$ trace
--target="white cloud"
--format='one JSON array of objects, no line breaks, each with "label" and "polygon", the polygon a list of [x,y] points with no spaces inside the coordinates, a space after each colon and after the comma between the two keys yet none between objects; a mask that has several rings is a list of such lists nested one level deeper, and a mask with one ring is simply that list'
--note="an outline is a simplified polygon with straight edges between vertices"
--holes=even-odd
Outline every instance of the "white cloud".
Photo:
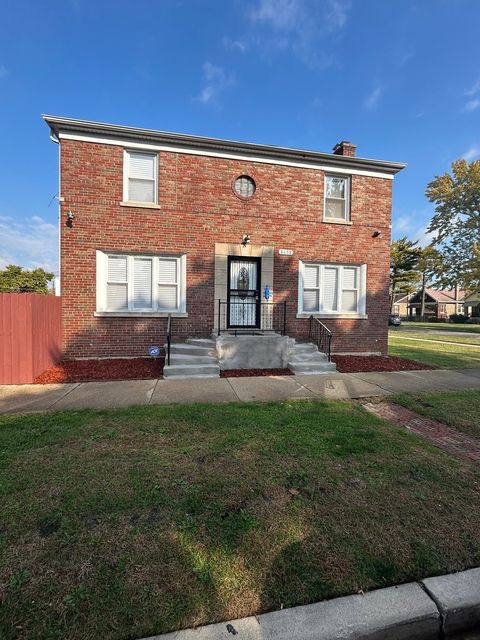
[{"label": "white cloud", "polygon": [[225,49],[231,51],[237,51],[241,53],[246,53],[249,47],[247,42],[241,39],[235,40],[229,38],[225,36],[222,40]]},{"label": "white cloud", "polygon": [[384,87],[381,85],[377,85],[365,99],[364,102],[364,108],[370,111],[376,109],[376,108],[381,97],[384,92]]},{"label": "white cloud", "polygon": [[5,78],[8,74],[8,72],[5,66],[4,65],[0,65],[0,79]]},{"label": "white cloud", "polygon": [[474,99],[467,101],[464,106],[463,109],[464,112],[470,113],[474,111],[480,107],[480,98],[474,98]]},{"label": "white cloud", "polygon": [[465,92],[465,95],[469,96],[473,96],[477,94],[480,90],[480,80],[477,80],[472,86],[470,89]]},{"label": "white cloud", "polygon": [[427,231],[429,223],[423,225],[419,227],[410,234],[409,234],[412,239],[418,241],[420,247],[428,246],[432,242],[434,238],[434,234]]},{"label": "white cloud", "polygon": [[471,162],[473,160],[480,158],[480,146],[472,145],[462,156],[462,158],[466,160],[467,162]]},{"label": "white cloud", "polygon": [[217,66],[208,61],[203,64],[203,75],[204,85],[200,93],[195,99],[204,104],[208,104],[210,103],[217,104],[221,94],[229,87],[234,84],[234,80],[233,75],[226,73],[223,67]]},{"label": "white cloud", "polygon": [[250,20],[257,32],[255,42],[268,53],[290,49],[296,57],[308,66],[316,68],[325,68],[332,65],[335,59],[332,50],[332,39],[340,33],[346,25],[351,4],[350,0],[281,0],[257,0],[249,14]]},{"label": "white cloud", "polygon": [[0,215],[0,268],[4,268],[8,264],[17,264],[26,268],[42,267],[49,271],[58,272],[58,233],[57,226],[46,221],[38,216],[34,216],[20,220]]},{"label": "white cloud", "polygon": [[412,228],[411,220],[411,216],[406,215],[394,218],[393,225],[393,230],[392,228],[394,234],[399,234],[408,232]]}]

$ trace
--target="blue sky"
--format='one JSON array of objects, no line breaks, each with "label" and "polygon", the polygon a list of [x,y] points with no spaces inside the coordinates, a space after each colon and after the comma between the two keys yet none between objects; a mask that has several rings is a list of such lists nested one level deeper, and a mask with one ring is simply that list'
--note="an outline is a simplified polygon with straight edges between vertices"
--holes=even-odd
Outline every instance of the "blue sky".
[{"label": "blue sky", "polygon": [[408,168],[395,179],[393,237],[405,234],[425,242],[425,229],[433,211],[423,194],[430,178],[447,170],[453,160],[462,156],[470,160],[480,157],[480,0],[465,0],[204,0],[115,0],[4,0],[0,25],[0,125],[1,141],[0,204],[0,268],[11,261],[30,268],[38,265],[57,270],[57,203],[51,200],[57,191],[57,151],[39,114],[46,113],[195,134],[329,151],[340,138],[356,142],[360,156],[408,162]]}]

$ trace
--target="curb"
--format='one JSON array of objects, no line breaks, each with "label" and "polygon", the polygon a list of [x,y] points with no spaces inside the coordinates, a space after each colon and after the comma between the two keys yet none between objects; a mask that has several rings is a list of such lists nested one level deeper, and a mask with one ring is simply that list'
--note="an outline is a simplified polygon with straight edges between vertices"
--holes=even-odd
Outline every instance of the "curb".
[{"label": "curb", "polygon": [[480,568],[369,592],[363,595],[353,595],[236,620],[149,637],[142,640],[234,640],[287,640],[427,640],[460,638],[458,634],[476,632],[480,639]]}]

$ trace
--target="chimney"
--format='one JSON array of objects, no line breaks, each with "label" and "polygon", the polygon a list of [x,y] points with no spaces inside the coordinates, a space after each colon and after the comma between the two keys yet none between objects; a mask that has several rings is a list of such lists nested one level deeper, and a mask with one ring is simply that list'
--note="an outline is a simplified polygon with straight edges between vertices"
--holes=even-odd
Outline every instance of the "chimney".
[{"label": "chimney", "polygon": [[333,149],[333,154],[354,157],[356,153],[357,146],[348,141],[342,141],[337,143]]}]

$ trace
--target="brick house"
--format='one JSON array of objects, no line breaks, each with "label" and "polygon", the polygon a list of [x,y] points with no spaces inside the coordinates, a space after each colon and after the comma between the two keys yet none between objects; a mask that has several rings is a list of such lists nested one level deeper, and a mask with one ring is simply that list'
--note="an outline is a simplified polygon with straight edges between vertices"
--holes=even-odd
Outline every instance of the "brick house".
[{"label": "brick house", "polygon": [[[60,263],[64,326],[64,352],[66,358],[128,357],[147,356],[150,345],[164,345],[170,315],[172,343],[203,339],[213,335],[238,337],[243,353],[260,351],[280,333],[301,344],[312,339],[312,318],[332,332],[334,353],[387,353],[387,332],[390,238],[393,176],[406,165],[356,157],[356,146],[345,141],[336,145],[332,154],[170,133],[50,116],[43,116],[60,151]],[[254,343],[240,340],[249,334],[258,340]]]},{"label": "brick house", "polygon": [[[440,290],[429,287],[425,287],[425,318],[430,318],[440,320],[448,320],[451,314],[463,314],[464,310],[464,305],[465,293],[460,290]],[[412,319],[421,315],[421,307],[422,291],[421,289],[411,296],[408,304],[409,316]]]}]

